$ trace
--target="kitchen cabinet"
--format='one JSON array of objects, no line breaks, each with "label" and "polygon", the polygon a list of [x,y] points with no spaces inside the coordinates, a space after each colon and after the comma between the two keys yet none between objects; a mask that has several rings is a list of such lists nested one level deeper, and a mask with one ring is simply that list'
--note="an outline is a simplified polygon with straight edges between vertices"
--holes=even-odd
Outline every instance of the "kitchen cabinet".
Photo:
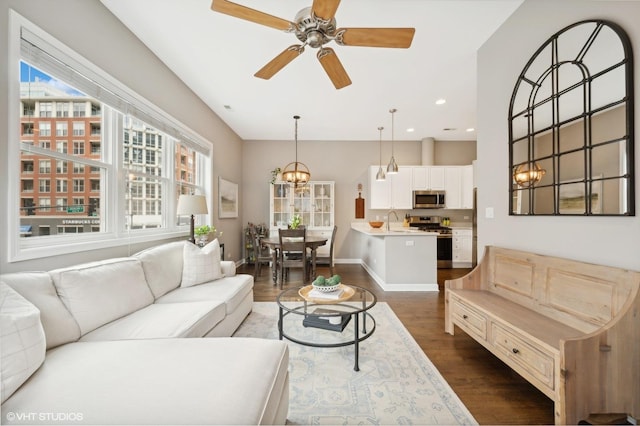
[{"label": "kitchen cabinet", "polygon": [[376,176],[379,166],[370,166],[369,172],[370,180],[370,209],[412,209],[412,190],[413,168],[409,166],[400,166],[398,174],[388,175],[387,173],[385,181],[377,181]]},{"label": "kitchen cabinet", "polygon": [[452,263],[454,268],[467,268],[472,266],[472,228],[454,228],[452,231]]},{"label": "kitchen cabinet", "polygon": [[445,167],[441,166],[414,166],[412,169],[412,175],[413,179],[412,186],[413,190],[445,190]]},{"label": "kitchen cabinet", "polygon": [[[270,212],[269,223],[270,235],[277,235],[279,228],[286,229],[295,213],[301,217],[301,224],[305,225],[309,235],[320,236],[330,238],[335,221],[334,217],[335,185],[334,181],[310,181],[306,185],[295,188],[290,184],[279,180],[270,185]],[[329,248],[328,244],[317,249],[318,256],[328,254]]]},{"label": "kitchen cabinet", "polygon": [[473,208],[473,166],[470,165],[466,166],[444,166],[445,179],[446,205],[447,209],[469,209]]}]

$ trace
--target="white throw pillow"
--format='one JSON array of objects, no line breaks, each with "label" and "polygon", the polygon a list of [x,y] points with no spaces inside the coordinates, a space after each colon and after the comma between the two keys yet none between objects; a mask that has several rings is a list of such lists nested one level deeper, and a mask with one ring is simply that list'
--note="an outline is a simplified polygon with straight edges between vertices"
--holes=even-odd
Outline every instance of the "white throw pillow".
[{"label": "white throw pillow", "polygon": [[46,345],[44,330],[40,320],[40,311],[32,304],[3,282],[0,282],[0,338],[2,342],[0,349],[1,402],[3,403],[38,369],[45,359]]},{"label": "white throw pillow", "polygon": [[214,239],[212,242],[201,248],[191,243],[185,243],[183,253],[183,270],[181,287],[188,287],[222,278],[223,276],[220,264],[220,247],[218,239]]}]

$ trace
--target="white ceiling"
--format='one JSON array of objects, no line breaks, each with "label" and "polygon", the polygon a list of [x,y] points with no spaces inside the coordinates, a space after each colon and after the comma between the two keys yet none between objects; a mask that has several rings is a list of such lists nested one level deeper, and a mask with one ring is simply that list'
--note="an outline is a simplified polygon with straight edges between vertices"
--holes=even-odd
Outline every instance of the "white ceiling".
[{"label": "white ceiling", "polygon": [[[391,108],[396,108],[394,140],[419,140],[425,137],[433,137],[438,140],[476,140],[476,134],[465,130],[476,127],[476,51],[524,0],[343,0],[336,13],[337,27],[413,27],[417,29],[410,49],[396,49],[340,46],[330,42],[354,84],[337,91],[315,57],[315,49],[307,47],[305,52],[269,80],[256,79],[253,74],[288,46],[299,43],[295,35],[211,11],[211,0],[101,0],[103,4],[141,40],[224,121],[243,139],[293,140],[294,115],[300,115],[298,136],[300,140],[378,140],[378,126],[384,126],[383,140],[391,139]],[[241,4],[292,21],[299,10],[312,4],[312,0],[236,0]],[[440,107],[434,103],[439,97],[447,100]]]}]

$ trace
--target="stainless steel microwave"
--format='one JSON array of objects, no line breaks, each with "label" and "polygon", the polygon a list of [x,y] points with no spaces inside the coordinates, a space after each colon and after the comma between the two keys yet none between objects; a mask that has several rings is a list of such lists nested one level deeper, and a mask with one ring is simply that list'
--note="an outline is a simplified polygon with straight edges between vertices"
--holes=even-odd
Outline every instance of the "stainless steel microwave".
[{"label": "stainless steel microwave", "polygon": [[413,208],[416,209],[444,208],[446,206],[445,199],[445,191],[435,190],[413,190]]}]

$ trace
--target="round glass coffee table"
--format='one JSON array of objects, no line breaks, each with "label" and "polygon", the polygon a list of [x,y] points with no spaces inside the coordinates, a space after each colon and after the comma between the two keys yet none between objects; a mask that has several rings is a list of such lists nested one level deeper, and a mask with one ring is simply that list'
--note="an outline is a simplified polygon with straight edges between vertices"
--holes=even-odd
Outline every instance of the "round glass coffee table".
[{"label": "round glass coffee table", "polygon": [[354,370],[359,372],[359,344],[371,336],[375,332],[376,322],[372,315],[368,312],[377,302],[376,296],[367,289],[356,286],[340,284],[340,294],[331,296],[315,294],[311,285],[286,289],[277,296],[277,303],[279,308],[278,327],[280,341],[284,338],[295,343],[313,347],[339,347],[353,345],[355,358]]}]

